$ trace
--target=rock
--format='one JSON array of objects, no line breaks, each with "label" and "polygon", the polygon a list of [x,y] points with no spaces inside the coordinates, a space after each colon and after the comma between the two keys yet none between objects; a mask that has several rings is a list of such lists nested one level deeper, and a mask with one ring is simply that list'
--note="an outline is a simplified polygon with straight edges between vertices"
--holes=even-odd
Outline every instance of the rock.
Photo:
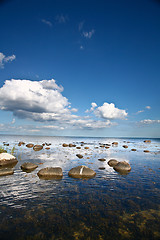
[{"label": "rock", "polygon": [[100,161],[105,161],[107,160],[103,158],[101,159],[97,159]]},{"label": "rock", "polygon": [[43,149],[43,146],[41,145],[35,145],[33,148],[34,151],[39,151]]},{"label": "rock", "polygon": [[13,166],[18,162],[16,158],[16,157],[13,156],[13,155],[6,153],[0,153],[0,166],[5,167],[3,166],[8,166],[13,165]]},{"label": "rock", "polygon": [[35,145],[34,144],[30,143],[26,145],[27,148],[31,148]]},{"label": "rock", "polygon": [[0,148],[0,153],[7,153],[7,150],[1,149]]},{"label": "rock", "polygon": [[104,145],[100,145],[101,148],[104,148],[106,146]]},{"label": "rock", "polygon": [[77,154],[75,155],[79,158],[83,158],[83,155],[79,154]]},{"label": "rock", "polygon": [[68,174],[70,177],[77,178],[91,178],[95,176],[96,174],[97,173],[93,170],[87,167],[82,165],[83,166],[78,166],[71,169]]},{"label": "rock", "polygon": [[61,179],[63,175],[62,170],[60,167],[46,167],[48,168],[44,168],[40,170],[37,174],[39,177],[39,178],[46,179]]},{"label": "rock", "polygon": [[131,167],[130,164],[125,161],[121,162],[119,162],[112,168],[115,168],[113,169],[119,172],[123,172],[121,173],[126,172],[127,172],[131,171]]},{"label": "rock", "polygon": [[127,145],[123,145],[123,148],[128,148],[128,146]]},{"label": "rock", "polygon": [[31,172],[32,171],[38,167],[38,165],[28,162],[26,162],[22,164],[21,167],[22,170],[27,172]]},{"label": "rock", "polygon": [[114,146],[117,146],[118,144],[118,142],[112,142],[113,147]]},{"label": "rock", "polygon": [[148,150],[144,150],[145,153],[149,153],[151,151]]},{"label": "rock", "polygon": [[131,149],[131,151],[138,151],[135,149]]},{"label": "rock", "polygon": [[64,147],[68,147],[70,145],[63,143],[62,147],[63,146]]},{"label": "rock", "polygon": [[4,146],[9,146],[9,143],[4,143]]},{"label": "rock", "polygon": [[151,140],[144,140],[145,143],[151,143]]},{"label": "rock", "polygon": [[89,147],[84,147],[84,149],[89,149]]},{"label": "rock", "polygon": [[9,168],[2,168],[4,169],[0,169],[0,176],[12,175],[14,173],[13,169]]},{"label": "rock", "polygon": [[111,147],[107,146],[104,148],[108,149]]},{"label": "rock", "polygon": [[47,150],[48,150],[51,148],[49,147],[44,148]]},{"label": "rock", "polygon": [[25,145],[25,143],[21,141],[18,143],[18,146]]},{"label": "rock", "polygon": [[50,146],[52,144],[50,143],[46,143],[45,142],[46,146]]},{"label": "rock", "polygon": [[81,147],[76,147],[77,149],[81,149]]},{"label": "rock", "polygon": [[114,159],[110,159],[108,162],[108,165],[112,167],[113,167],[119,163],[120,162]]},{"label": "rock", "polygon": [[99,167],[99,170],[105,170],[105,167]]},{"label": "rock", "polygon": [[72,145],[70,142],[69,147],[73,147],[73,143]]}]

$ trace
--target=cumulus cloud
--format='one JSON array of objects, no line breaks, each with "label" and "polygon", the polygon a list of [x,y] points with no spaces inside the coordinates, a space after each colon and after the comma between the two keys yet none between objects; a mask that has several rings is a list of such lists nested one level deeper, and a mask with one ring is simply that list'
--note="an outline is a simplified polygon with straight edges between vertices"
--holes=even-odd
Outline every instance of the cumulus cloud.
[{"label": "cumulus cloud", "polygon": [[160,121],[160,120],[156,120],[146,119],[145,120],[141,120],[140,123],[143,124],[154,124],[158,123],[159,125]]},{"label": "cumulus cloud", "polygon": [[49,21],[44,19],[40,20],[45,24],[51,27],[52,27],[52,23]]},{"label": "cumulus cloud", "polygon": [[[89,111],[95,114],[93,117],[87,116],[82,117],[75,114],[78,110],[77,108],[71,108],[71,105],[67,98],[62,95],[63,87],[58,85],[54,79],[48,80],[34,81],[28,80],[14,79],[6,80],[4,84],[0,89],[0,110],[11,111],[13,114],[15,116],[22,119],[28,119],[39,122],[43,123],[50,122],[48,127],[41,126],[41,129],[51,129],[55,130],[74,129],[100,129],[113,126],[117,124],[109,120],[116,119],[124,119],[127,115],[126,111],[116,108],[114,104],[105,103],[101,106],[99,108],[95,102],[91,102],[91,108]],[[96,120],[98,116],[100,119]],[[15,119],[11,122],[14,123]],[[39,130],[38,126],[36,129]]]},{"label": "cumulus cloud", "polygon": [[95,115],[98,117],[100,117],[104,119],[125,119],[127,117],[128,113],[124,110],[123,110],[116,108],[114,104],[112,103],[108,104],[110,103],[105,102],[103,105],[94,110]]},{"label": "cumulus cloud", "polygon": [[15,60],[16,56],[14,55],[8,56],[6,57],[1,51],[0,54],[0,68],[4,68],[4,64],[10,61],[13,62],[11,61]]},{"label": "cumulus cloud", "polygon": [[151,109],[151,107],[149,106],[144,107],[147,109]]},{"label": "cumulus cloud", "polygon": [[87,112],[92,112],[97,106],[98,105],[94,102],[92,102],[91,105],[91,107],[89,111],[88,109],[84,112],[89,113]]}]

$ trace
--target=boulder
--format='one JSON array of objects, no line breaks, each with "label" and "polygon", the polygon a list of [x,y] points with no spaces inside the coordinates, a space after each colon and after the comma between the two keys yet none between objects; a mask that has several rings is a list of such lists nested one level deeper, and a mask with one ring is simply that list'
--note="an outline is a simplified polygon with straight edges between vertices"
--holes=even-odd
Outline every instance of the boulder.
[{"label": "boulder", "polygon": [[31,148],[35,145],[34,144],[30,143],[26,145],[27,148]]},{"label": "boulder", "polygon": [[26,172],[30,172],[37,168],[39,166],[30,162],[26,162],[21,165],[21,169]]},{"label": "boulder", "polygon": [[76,147],[77,149],[81,149],[81,147]]},{"label": "boulder", "polygon": [[37,174],[39,177],[39,178],[46,179],[46,180],[49,179],[61,179],[63,175],[62,169],[59,167],[46,167],[48,168],[44,168],[40,170]]},{"label": "boulder", "polygon": [[41,145],[35,145],[33,148],[34,151],[39,151],[43,149],[43,146]]},{"label": "boulder", "polygon": [[83,158],[83,155],[79,154],[75,155],[79,158]]},{"label": "boulder", "polygon": [[96,174],[97,173],[93,170],[87,167],[82,165],[83,166],[78,166],[71,169],[68,174],[70,177],[77,178],[91,178],[95,176]]},{"label": "boulder", "polygon": [[14,172],[12,168],[2,168],[4,169],[0,169],[0,176],[12,175]]},{"label": "boulder", "polygon": [[16,157],[13,156],[13,155],[6,153],[0,153],[0,167],[8,166],[12,165],[13,166],[18,162],[16,158]]},{"label": "boulder", "polygon": [[145,143],[151,143],[151,140],[144,140]]},{"label": "boulder", "polygon": [[72,145],[70,142],[69,147],[73,147],[73,143]]},{"label": "boulder", "polygon": [[118,142],[112,142],[113,147],[114,146],[117,146],[118,144]]},{"label": "boulder", "polygon": [[84,149],[89,149],[89,147],[84,147]]},{"label": "boulder", "polygon": [[18,143],[18,146],[25,145],[25,143],[21,141]]},{"label": "boulder", "polygon": [[48,150],[51,148],[49,147],[44,148],[47,150]]},{"label": "boulder", "polygon": [[125,161],[121,162],[119,162],[112,168],[115,168],[113,169],[119,172],[123,172],[121,173],[126,172],[127,172],[131,171],[131,167],[130,164]]},{"label": "boulder", "polygon": [[119,163],[120,162],[114,159],[110,159],[108,162],[108,165],[112,167],[113,167]]}]

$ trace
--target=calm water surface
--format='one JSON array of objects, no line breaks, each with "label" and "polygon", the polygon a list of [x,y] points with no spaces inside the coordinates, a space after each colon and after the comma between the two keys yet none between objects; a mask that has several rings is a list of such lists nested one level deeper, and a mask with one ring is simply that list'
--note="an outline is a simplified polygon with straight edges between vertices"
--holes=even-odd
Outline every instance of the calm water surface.
[{"label": "calm water surface", "polygon": [[[0,177],[0,239],[28,239],[49,239],[53,240],[68,239],[72,240],[83,239],[91,240],[114,239],[160,239],[160,139],[151,139],[151,143],[143,143],[144,139],[85,138],[53,137],[27,136],[10,136],[0,135],[0,146],[2,146],[10,153],[15,148],[13,155],[17,157],[18,162],[14,169],[14,175]],[[96,177],[87,180],[70,178],[67,173],[71,168],[82,164],[87,166],[96,171]],[[40,180],[37,175],[38,170],[46,167],[61,167],[63,171],[63,176],[62,180]],[[131,172],[127,175],[121,175],[108,166],[107,161],[114,158],[120,161],[125,161],[129,162],[132,168]],[[19,141],[36,144],[51,143],[50,150],[43,149],[37,152],[24,146],[18,146]],[[36,163],[39,167],[31,173],[23,172],[20,167],[26,161]],[[61,147],[63,143],[73,143],[81,147],[81,149]],[[101,144],[111,144],[114,140],[119,143],[117,147],[112,146],[108,149],[100,147]],[[83,155],[83,159],[78,159],[75,155],[79,153]],[[106,158],[105,162],[98,161],[99,158]],[[3,142],[9,143],[9,146],[3,146]],[[122,147],[124,144],[128,145],[127,150]],[[138,149],[135,152],[131,151],[132,148]],[[149,150],[149,153],[144,153],[143,150]],[[90,149],[83,149],[86,145]],[[83,140],[84,146],[80,145]]]}]

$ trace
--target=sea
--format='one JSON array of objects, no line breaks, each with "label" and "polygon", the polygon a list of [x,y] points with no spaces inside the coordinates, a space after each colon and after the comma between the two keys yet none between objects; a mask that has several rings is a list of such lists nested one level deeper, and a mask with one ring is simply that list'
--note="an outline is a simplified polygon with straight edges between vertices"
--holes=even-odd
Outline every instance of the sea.
[{"label": "sea", "polygon": [[[138,240],[145,240],[160,239],[160,138],[123,138],[69,137],[0,135],[0,147],[16,157],[19,162],[13,167],[14,175],[0,176],[0,240],[87,240],[123,240],[127,239]],[[61,167],[63,172],[63,179],[50,179],[48,180],[40,179],[37,174],[39,170],[48,167]],[[80,165],[84,165],[94,170],[96,174],[92,179],[70,177],[68,173],[72,168]],[[107,164],[110,159],[115,159],[119,161],[125,161],[129,163],[131,167],[131,171],[126,174],[117,172]],[[21,166],[25,162],[31,162],[37,164],[38,168],[29,173],[22,171]],[[42,150],[38,151],[25,147],[29,143],[44,145]],[[77,145],[74,147],[63,147],[63,143]],[[19,141],[24,141],[24,145],[18,146]],[[81,159],[76,156],[78,154],[84,155]],[[118,142],[118,145],[113,145],[112,142]],[[146,144],[145,140],[151,140]],[[123,148],[125,144],[129,148]],[[98,161],[103,158],[106,161]]]}]

